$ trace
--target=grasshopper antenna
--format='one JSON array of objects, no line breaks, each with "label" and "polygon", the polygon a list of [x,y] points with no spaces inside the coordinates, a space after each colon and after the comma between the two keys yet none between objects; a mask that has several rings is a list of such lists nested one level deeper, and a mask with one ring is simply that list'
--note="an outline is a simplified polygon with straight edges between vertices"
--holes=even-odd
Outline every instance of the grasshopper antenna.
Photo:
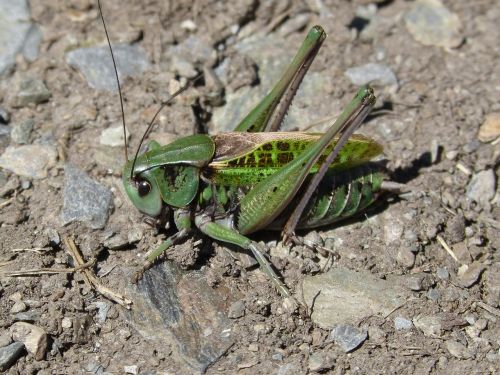
[{"label": "grasshopper antenna", "polygon": [[204,75],[202,73],[188,81],[185,85],[181,87],[170,96],[166,101],[162,102],[158,110],[154,115],[142,137],[138,146],[132,163],[131,174],[130,178],[133,179],[133,174],[136,160],[138,156],[141,147],[143,143],[147,137],[152,128],[157,117],[164,107],[168,105],[179,95],[190,87]]},{"label": "grasshopper antenna", "polygon": [[103,25],[108,44],[112,60],[118,88],[120,103],[122,116],[123,134],[124,138],[124,142],[125,162],[129,161],[128,160],[128,150],[127,139],[125,119],[123,99],[122,94],[121,87],[114,55],[110,40],[104,18],[101,6],[100,0],[97,0],[98,8],[99,8],[99,12]]}]

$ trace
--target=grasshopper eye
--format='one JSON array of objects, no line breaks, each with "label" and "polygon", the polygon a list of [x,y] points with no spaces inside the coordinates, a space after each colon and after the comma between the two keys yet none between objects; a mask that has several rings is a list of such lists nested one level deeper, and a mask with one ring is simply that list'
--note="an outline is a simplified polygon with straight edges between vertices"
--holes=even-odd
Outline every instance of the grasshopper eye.
[{"label": "grasshopper eye", "polygon": [[146,180],[139,180],[137,186],[138,193],[140,197],[143,197],[150,193],[151,189],[151,187],[150,183]]}]

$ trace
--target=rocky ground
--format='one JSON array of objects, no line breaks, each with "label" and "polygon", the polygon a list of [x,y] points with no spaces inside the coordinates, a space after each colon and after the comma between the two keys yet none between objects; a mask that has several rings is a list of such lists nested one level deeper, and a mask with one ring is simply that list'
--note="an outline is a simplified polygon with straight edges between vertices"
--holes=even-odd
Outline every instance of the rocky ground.
[{"label": "rocky ground", "polygon": [[150,137],[164,144],[178,137],[199,132],[217,133],[230,130],[273,84],[312,25],[321,24],[329,34],[286,119],[284,129],[321,131],[341,111],[360,85],[372,81],[379,103],[360,131],[384,145],[386,163],[392,179],[408,186],[409,194],[383,197],[374,208],[342,225],[302,234],[339,253],[335,261],[302,247],[284,247],[275,232],[254,235],[307,311],[299,311],[291,300],[278,296],[252,258],[198,235],[176,247],[136,285],[131,283],[132,274],[142,265],[142,255],[171,232],[150,227],[124,195],[120,176],[124,158],[118,95],[97,5],[92,0],[0,1],[0,293],[0,370],[13,374],[89,373],[165,374],[206,373],[212,374],[397,373],[496,373],[499,367],[500,267],[497,252],[499,245],[500,68],[498,64],[500,7],[496,1],[386,1],[290,0],[221,2],[204,0],[178,2],[106,0],[102,3],[122,82],[131,154],[134,149],[162,99],[203,71],[204,77],[163,111]]}]

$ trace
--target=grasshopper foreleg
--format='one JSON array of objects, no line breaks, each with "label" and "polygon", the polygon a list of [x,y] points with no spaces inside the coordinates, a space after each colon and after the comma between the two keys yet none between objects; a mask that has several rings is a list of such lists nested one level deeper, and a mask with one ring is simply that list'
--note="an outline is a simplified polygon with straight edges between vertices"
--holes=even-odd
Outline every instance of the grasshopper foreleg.
[{"label": "grasshopper foreleg", "polygon": [[246,250],[250,250],[258,262],[261,268],[267,275],[281,294],[285,297],[292,297],[289,290],[279,277],[266,257],[250,239],[242,235],[235,230],[219,223],[213,222],[211,218],[206,214],[202,214],[195,216],[195,224],[200,230],[202,232],[211,238],[236,245]]},{"label": "grasshopper foreleg", "polygon": [[136,283],[141,279],[145,271],[151,268],[157,258],[172,246],[187,238],[192,231],[191,224],[191,214],[189,210],[183,209],[177,209],[174,213],[174,221],[178,231],[173,235],[169,237],[159,246],[147,252],[145,256],[145,260],[144,264],[139,271],[135,272],[133,278],[133,282]]}]

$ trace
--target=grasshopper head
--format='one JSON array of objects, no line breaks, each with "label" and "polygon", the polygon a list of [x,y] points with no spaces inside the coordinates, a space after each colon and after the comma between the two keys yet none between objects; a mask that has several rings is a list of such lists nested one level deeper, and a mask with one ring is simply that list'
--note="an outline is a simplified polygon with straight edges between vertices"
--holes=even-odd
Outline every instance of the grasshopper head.
[{"label": "grasshopper head", "polygon": [[163,204],[159,186],[158,187],[156,172],[154,169],[144,171],[138,174],[131,175],[132,161],[128,161],[125,166],[122,177],[125,190],[129,198],[137,209],[148,216],[155,217],[159,216],[162,210]]}]

